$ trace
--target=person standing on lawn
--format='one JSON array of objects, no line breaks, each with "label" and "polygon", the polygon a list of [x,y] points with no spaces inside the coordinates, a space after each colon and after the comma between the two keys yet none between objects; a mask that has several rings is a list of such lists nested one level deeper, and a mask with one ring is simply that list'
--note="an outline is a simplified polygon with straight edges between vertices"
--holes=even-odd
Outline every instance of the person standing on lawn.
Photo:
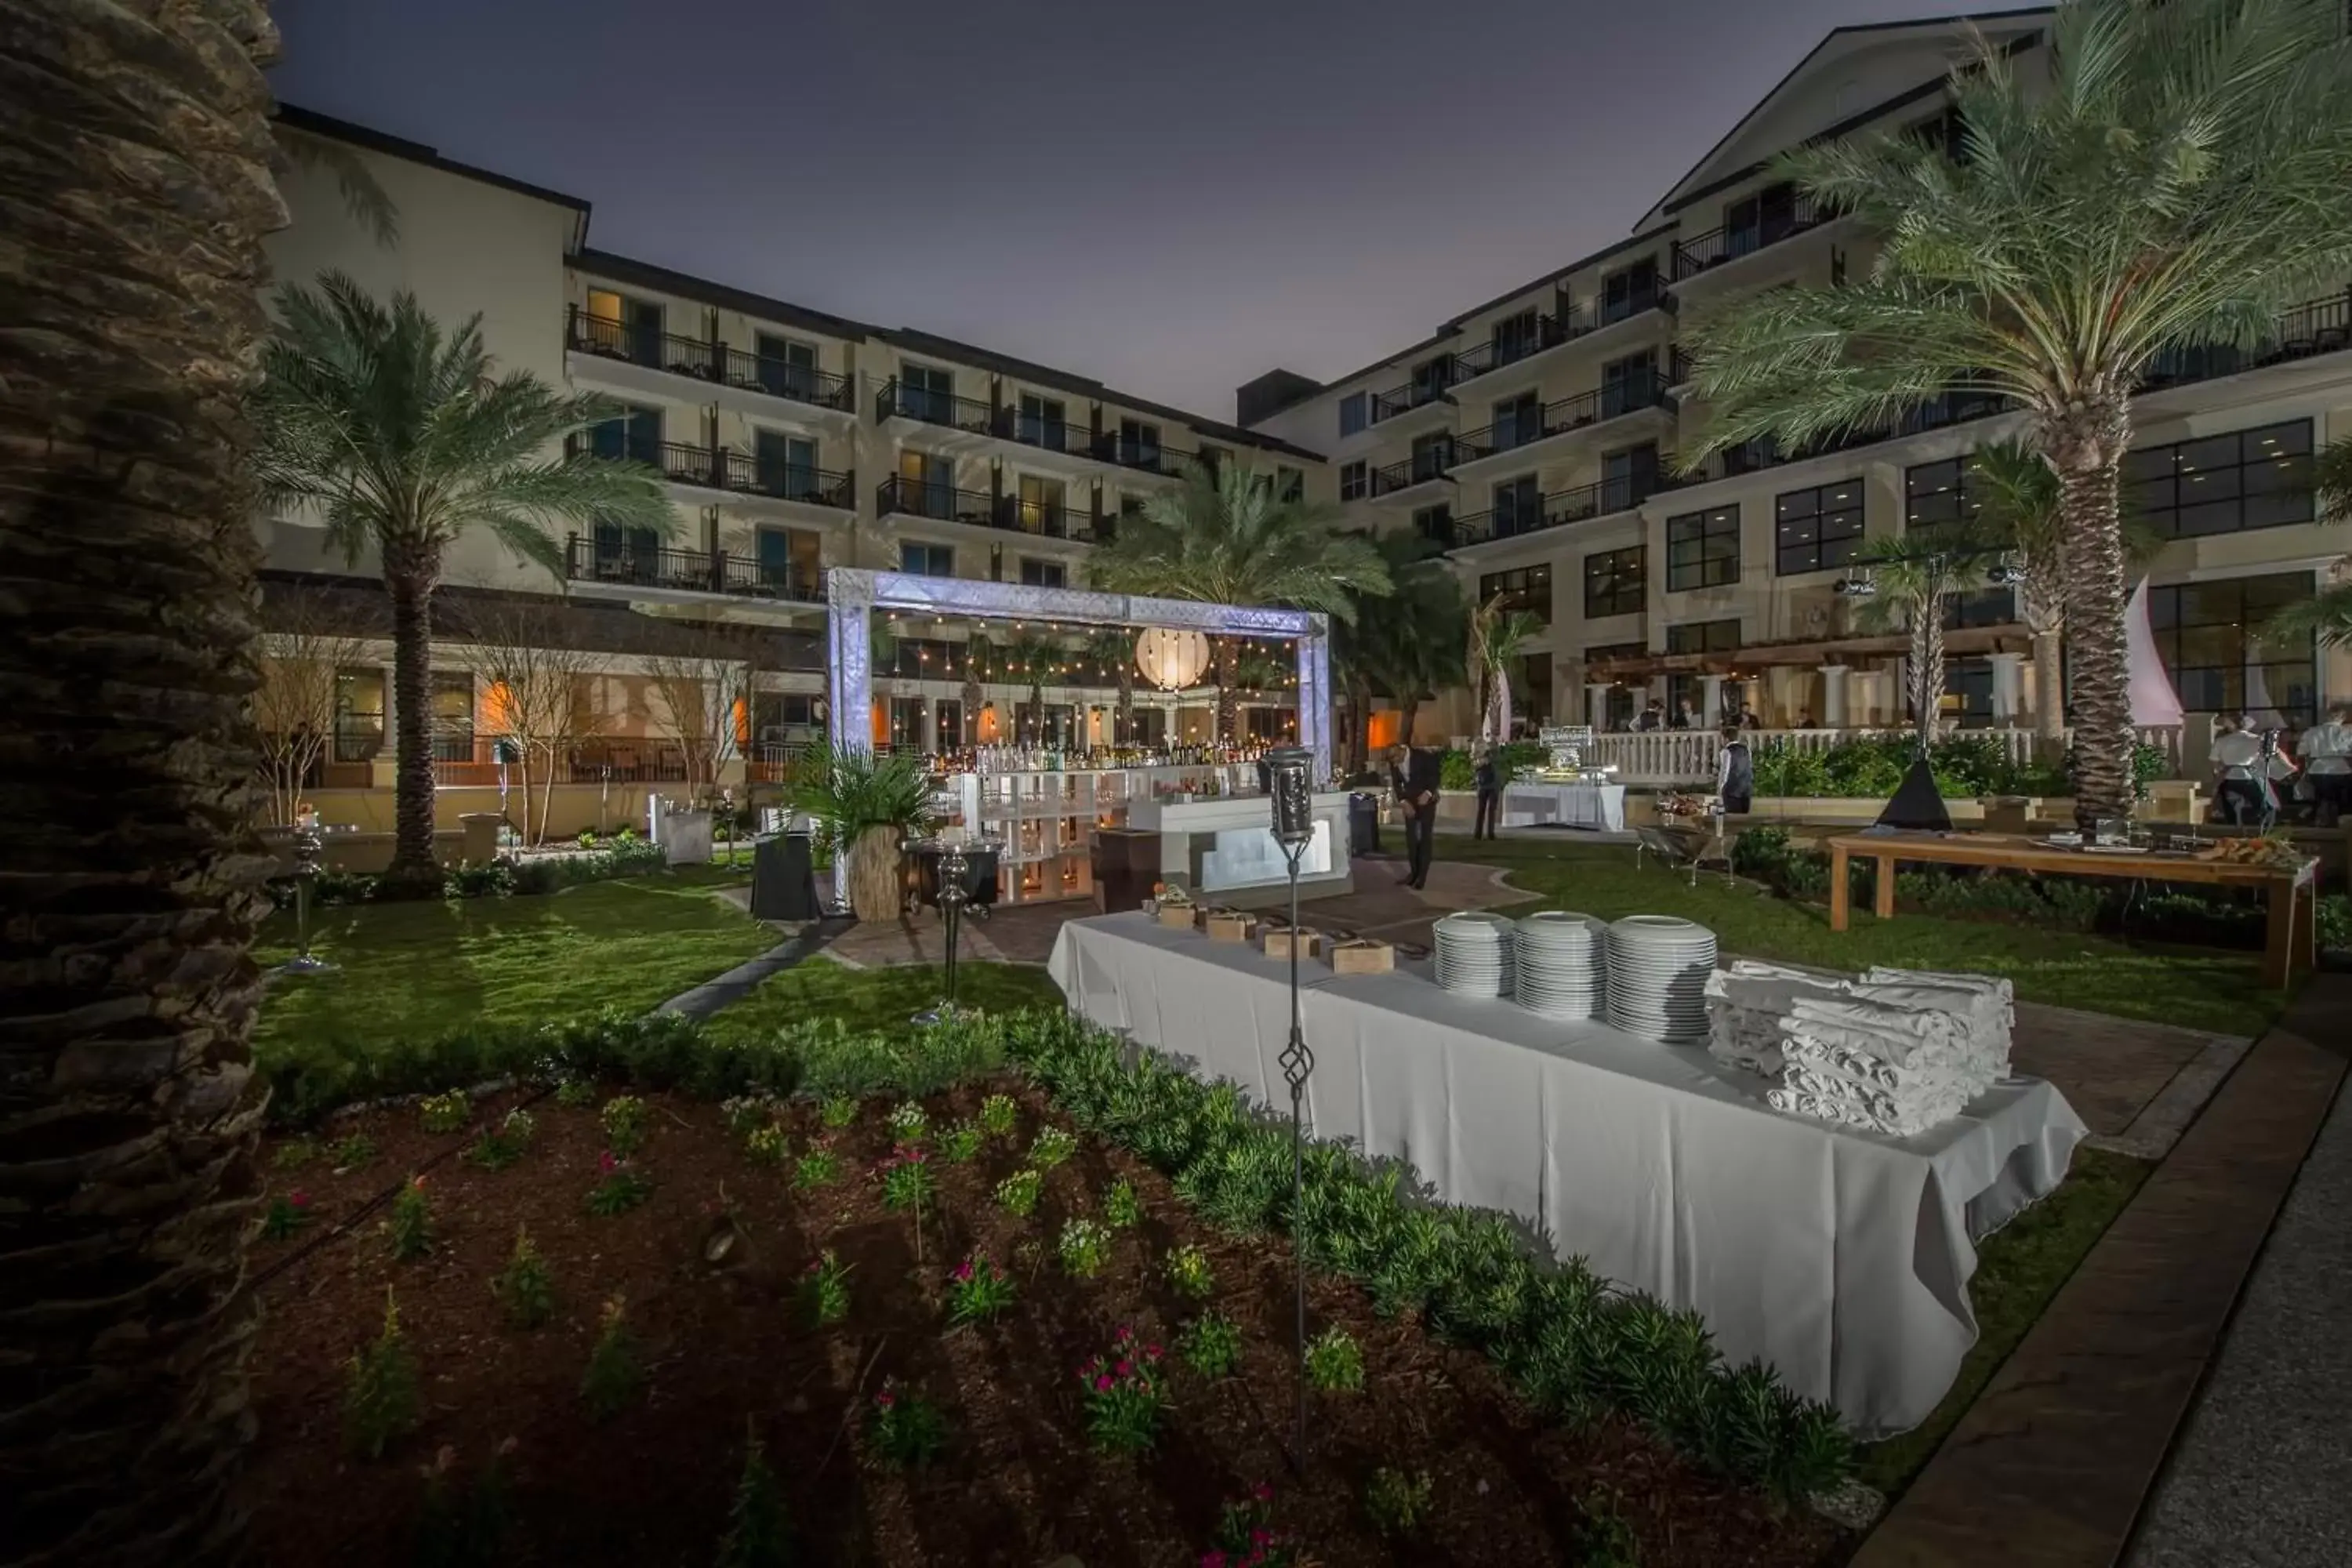
[{"label": "person standing on lawn", "polygon": [[1475,766],[1475,812],[1474,825],[1474,838],[1496,838],[1499,821],[1500,782],[1497,754],[1491,743],[1482,743],[1478,749]]},{"label": "person standing on lawn", "polygon": [[1753,786],[1752,756],[1741,728],[1736,723],[1727,722],[1720,727],[1716,790],[1724,815],[1745,815],[1751,809]]},{"label": "person standing on lawn", "polygon": [[1418,889],[1425,884],[1432,856],[1440,784],[1440,762],[1436,752],[1398,744],[1389,752],[1391,785],[1402,816],[1408,856],[1407,886]]}]

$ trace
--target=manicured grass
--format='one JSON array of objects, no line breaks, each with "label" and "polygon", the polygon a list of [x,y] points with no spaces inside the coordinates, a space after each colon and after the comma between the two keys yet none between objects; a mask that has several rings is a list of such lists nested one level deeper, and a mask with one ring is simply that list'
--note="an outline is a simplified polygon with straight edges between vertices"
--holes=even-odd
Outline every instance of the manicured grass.
[{"label": "manicured grass", "polygon": [[2262,988],[2259,955],[2205,949],[2151,949],[2098,935],[1993,921],[1968,921],[1907,913],[1883,922],[1858,907],[1845,933],[1830,931],[1826,908],[1781,899],[1750,881],[1727,886],[1721,872],[1703,872],[1696,882],[1646,858],[1638,869],[1630,847],[1528,840],[1479,841],[1441,838],[1438,856],[1507,868],[1513,884],[1540,896],[1547,906],[1575,909],[1609,920],[1635,912],[1682,915],[1713,929],[1725,951],[1740,956],[1853,971],[1878,964],[2007,975],[2021,999],[2243,1036],[2257,1034],[2276,1017],[2285,997]]},{"label": "manicured grass", "polygon": [[1967,1356],[1952,1387],[1926,1423],[1909,1432],[1861,1450],[1860,1479],[1892,1496],[1907,1486],[2047,1306],[2113,1219],[2123,1210],[2154,1166],[2147,1163],[2088,1148],[2076,1149],[2069,1175],[2058,1190],[1980,1244],[1979,1268],[1969,1287],[1980,1336]]},{"label": "manicured grass", "polygon": [[[547,896],[344,906],[320,910],[314,920],[313,952],[342,967],[331,975],[273,980],[262,1003],[255,1039],[261,1062],[296,1051],[364,1052],[392,1044],[433,1039],[480,1023],[531,1023],[588,1014],[610,1005],[643,1011],[775,945],[778,936],[717,898],[697,879],[658,876],[584,885]],[[292,955],[292,917],[280,915],[266,923],[255,956],[267,967]]]},{"label": "manicured grass", "polygon": [[[705,1026],[713,1037],[728,1040],[761,1037],[786,1026],[815,1018],[836,1019],[853,1031],[888,1028],[905,1025],[911,1016],[936,1004],[944,993],[944,971],[927,964],[856,970],[819,958],[772,976],[743,999],[711,1016]],[[959,1004],[997,1012],[1037,1005],[1060,1010],[1063,995],[1042,968],[1000,963],[965,963],[959,964]]]}]

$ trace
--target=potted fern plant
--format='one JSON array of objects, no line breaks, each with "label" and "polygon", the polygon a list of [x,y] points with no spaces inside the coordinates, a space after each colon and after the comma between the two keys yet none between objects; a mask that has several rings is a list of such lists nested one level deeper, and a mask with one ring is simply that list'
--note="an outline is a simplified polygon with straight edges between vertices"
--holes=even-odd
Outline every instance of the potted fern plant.
[{"label": "potted fern plant", "polygon": [[898,913],[904,889],[903,845],[907,839],[931,834],[940,824],[925,769],[913,758],[824,745],[811,750],[793,765],[783,785],[787,803],[814,819],[818,848],[846,858],[851,910],[861,921],[885,921]]}]

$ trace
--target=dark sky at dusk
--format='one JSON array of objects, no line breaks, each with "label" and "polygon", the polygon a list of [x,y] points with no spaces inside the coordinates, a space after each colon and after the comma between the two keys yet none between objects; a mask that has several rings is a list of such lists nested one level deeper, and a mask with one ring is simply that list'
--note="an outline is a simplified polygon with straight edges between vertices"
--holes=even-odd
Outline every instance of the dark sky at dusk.
[{"label": "dark sky at dusk", "polygon": [[1112,386],[1227,419],[1235,384],[1277,364],[1325,379],[1407,345],[1452,314],[1613,240],[1832,26],[1951,14],[1951,0],[1192,0],[1155,5],[1049,0],[276,0],[287,48],[274,84],[284,100],[431,144],[449,156],[592,200],[595,246],[877,324],[917,327],[1097,377]]}]

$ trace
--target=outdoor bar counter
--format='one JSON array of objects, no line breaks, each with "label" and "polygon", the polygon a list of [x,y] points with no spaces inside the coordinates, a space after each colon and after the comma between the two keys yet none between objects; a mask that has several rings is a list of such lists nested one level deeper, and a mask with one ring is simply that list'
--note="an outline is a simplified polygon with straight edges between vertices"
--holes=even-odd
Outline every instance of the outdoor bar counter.
[{"label": "outdoor bar counter", "polygon": [[[1126,826],[1161,834],[1161,879],[1184,883],[1202,900],[1244,908],[1263,908],[1287,901],[1287,863],[1271,831],[1271,800],[1265,794],[1251,794],[1190,799],[1135,798],[1129,806]],[[1303,900],[1347,890],[1351,887],[1349,850],[1349,794],[1321,791],[1312,796],[1314,836],[1300,858],[1300,888]]]}]

